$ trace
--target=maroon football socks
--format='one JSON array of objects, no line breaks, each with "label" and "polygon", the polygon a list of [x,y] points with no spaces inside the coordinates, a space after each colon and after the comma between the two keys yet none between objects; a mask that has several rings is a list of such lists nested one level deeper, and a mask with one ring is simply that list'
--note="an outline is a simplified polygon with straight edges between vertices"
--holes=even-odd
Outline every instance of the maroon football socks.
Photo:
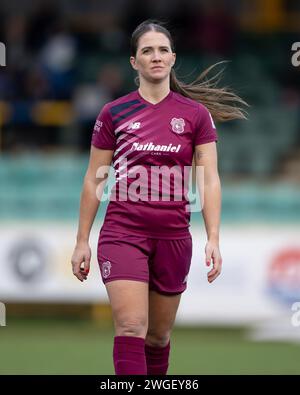
[{"label": "maroon football socks", "polygon": [[156,347],[145,344],[145,339],[139,337],[127,336],[115,336],[114,341],[113,356],[115,371],[116,375],[166,375],[169,364],[170,342],[164,347]]},{"label": "maroon football socks", "polygon": [[127,336],[114,336],[114,343],[113,356],[115,371],[116,375],[147,375],[147,368],[145,354],[145,339],[139,337]]},{"label": "maroon football socks", "polygon": [[150,375],[166,375],[168,370],[169,362],[170,344],[170,340],[169,342],[166,346],[162,347],[156,347],[145,344],[145,350],[147,366],[147,374]]}]

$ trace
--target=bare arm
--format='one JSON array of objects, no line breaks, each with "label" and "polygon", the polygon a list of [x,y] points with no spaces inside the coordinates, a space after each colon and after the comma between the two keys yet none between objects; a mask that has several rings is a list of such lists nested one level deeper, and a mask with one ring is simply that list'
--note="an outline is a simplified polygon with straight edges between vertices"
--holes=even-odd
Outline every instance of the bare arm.
[{"label": "bare arm", "polygon": [[206,263],[209,267],[212,259],[213,263],[213,269],[208,274],[208,281],[211,282],[220,274],[221,270],[222,259],[219,249],[219,235],[221,206],[221,186],[217,164],[217,151],[215,142],[195,146],[195,162],[196,166],[202,166],[204,171],[199,173],[204,175],[204,179],[202,183],[204,190],[204,201],[202,212],[203,219],[204,219],[207,236],[207,242],[205,250],[206,256]]},{"label": "bare arm", "polygon": [[[100,203],[98,198],[102,198],[96,195],[97,188],[103,190],[106,179],[103,171],[103,177],[96,177],[99,168],[108,169],[108,167],[111,163],[113,154],[113,150],[104,150],[91,146],[89,165],[84,179],[80,202],[80,209],[79,222],[77,234],[77,241],[72,258],[73,274],[81,281],[85,280],[89,271],[91,255],[91,251],[89,245],[89,237],[91,229],[93,223]],[[82,262],[84,262],[84,271],[80,270]]]},{"label": "bare arm", "polygon": [[77,238],[77,242],[82,242],[80,241],[88,242],[90,231],[100,203],[96,195],[96,191],[98,187],[105,182],[105,178],[97,178],[96,175],[99,167],[110,166],[112,159],[113,151],[109,150],[104,150],[91,146],[90,158],[88,168],[84,180],[80,203],[80,214]]}]

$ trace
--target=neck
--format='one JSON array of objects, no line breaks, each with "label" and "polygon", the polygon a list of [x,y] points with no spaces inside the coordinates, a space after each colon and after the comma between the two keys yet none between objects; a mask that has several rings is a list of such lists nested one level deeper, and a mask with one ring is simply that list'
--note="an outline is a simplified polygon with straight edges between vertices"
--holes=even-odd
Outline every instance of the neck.
[{"label": "neck", "polygon": [[155,84],[150,82],[146,82],[142,80],[140,81],[139,92],[142,97],[146,100],[154,104],[160,101],[168,95],[170,91],[170,86],[169,79],[167,79],[159,84]]}]

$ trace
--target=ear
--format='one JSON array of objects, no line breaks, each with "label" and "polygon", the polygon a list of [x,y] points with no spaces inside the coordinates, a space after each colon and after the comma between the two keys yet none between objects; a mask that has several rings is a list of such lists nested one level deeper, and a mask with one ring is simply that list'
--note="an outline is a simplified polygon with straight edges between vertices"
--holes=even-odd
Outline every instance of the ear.
[{"label": "ear", "polygon": [[138,70],[137,65],[136,67],[136,62],[135,57],[131,56],[130,59],[131,66],[132,66],[134,70]]},{"label": "ear", "polygon": [[176,61],[176,53],[173,53],[173,58],[172,67],[173,67]]}]

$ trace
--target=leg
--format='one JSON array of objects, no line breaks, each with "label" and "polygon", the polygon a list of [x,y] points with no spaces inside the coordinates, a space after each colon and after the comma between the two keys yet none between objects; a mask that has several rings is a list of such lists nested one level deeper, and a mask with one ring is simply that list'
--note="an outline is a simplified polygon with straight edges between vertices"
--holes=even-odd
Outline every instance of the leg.
[{"label": "leg", "polygon": [[148,286],[147,282],[127,280],[116,280],[105,283],[111,306],[116,336],[133,336],[145,339],[148,326]]},{"label": "leg", "polygon": [[113,354],[115,370],[116,374],[146,374],[147,370],[146,366],[145,351],[145,337],[147,332],[148,322],[148,283],[149,279],[148,264],[148,257],[150,246],[146,238],[142,237],[106,231],[101,231],[99,236],[98,251],[98,262],[103,281],[106,287],[112,310],[115,332]]},{"label": "leg", "polygon": [[149,299],[149,327],[146,341],[149,345],[158,346],[165,346],[170,339],[170,335],[182,294],[187,286],[187,276],[190,268],[192,253],[192,237],[184,239],[166,240],[159,240],[155,246],[155,252],[150,262]]},{"label": "leg", "polygon": [[149,293],[149,321],[147,334],[146,339],[146,344],[153,346],[159,347],[163,347],[167,345],[170,340],[171,332],[174,323],[181,298],[181,294],[173,295],[164,295],[160,294],[155,291],[151,290]]},{"label": "leg", "polygon": [[150,262],[150,276],[149,287],[151,290],[149,293],[149,322],[145,348],[148,374],[157,374],[164,375],[167,373],[170,348],[170,341],[171,333],[180,301],[182,292],[186,289],[186,283],[191,261],[192,253],[192,239],[190,237],[185,239],[165,240],[159,240],[155,246],[155,252]]},{"label": "leg", "polygon": [[172,328],[175,320],[177,311],[181,298],[181,294],[175,295],[162,295],[154,291],[149,291],[149,325],[146,340],[145,350],[147,365],[147,371],[148,375],[166,375],[169,364],[170,340]]},{"label": "leg", "polygon": [[112,310],[113,318],[115,329],[114,348],[113,353],[115,370],[116,374],[127,374],[131,375],[147,373],[145,354],[145,340],[148,324],[148,282],[126,280],[116,280],[105,283]]}]

